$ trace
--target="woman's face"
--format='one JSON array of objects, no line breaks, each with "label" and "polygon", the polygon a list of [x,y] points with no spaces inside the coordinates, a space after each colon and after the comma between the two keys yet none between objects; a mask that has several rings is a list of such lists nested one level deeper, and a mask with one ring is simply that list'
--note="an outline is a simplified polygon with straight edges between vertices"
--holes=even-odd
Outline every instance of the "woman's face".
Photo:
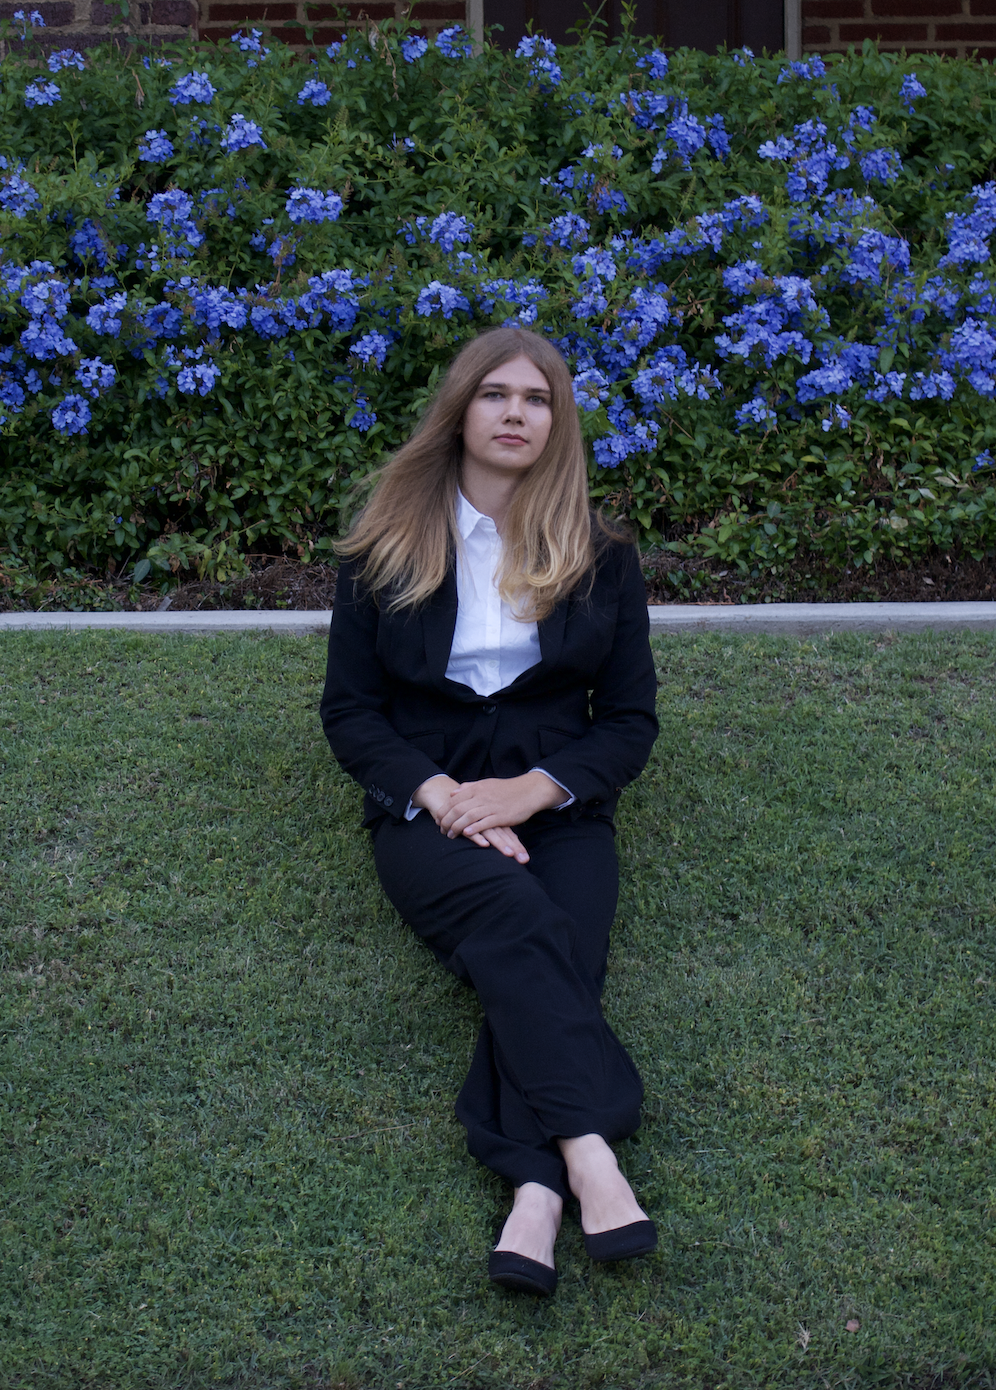
[{"label": "woman's face", "polygon": [[524,355],[520,355],[494,369],[482,379],[465,414],[462,427],[464,473],[508,476],[525,473],[541,455],[549,438],[552,422],[551,392],[547,377]]}]

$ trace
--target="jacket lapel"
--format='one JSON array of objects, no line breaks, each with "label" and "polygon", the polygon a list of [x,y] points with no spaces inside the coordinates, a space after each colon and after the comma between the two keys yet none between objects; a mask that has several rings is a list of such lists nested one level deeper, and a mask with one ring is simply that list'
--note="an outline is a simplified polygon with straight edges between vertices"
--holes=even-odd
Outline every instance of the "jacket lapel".
[{"label": "jacket lapel", "polygon": [[561,600],[547,618],[538,624],[538,634],[543,668],[549,669],[555,666],[559,659],[564,639],[569,599]]},{"label": "jacket lapel", "polygon": [[453,638],[457,613],[457,591],[455,567],[451,566],[443,583],[433,596],[422,613],[423,635],[428,673],[434,683],[443,684]]}]

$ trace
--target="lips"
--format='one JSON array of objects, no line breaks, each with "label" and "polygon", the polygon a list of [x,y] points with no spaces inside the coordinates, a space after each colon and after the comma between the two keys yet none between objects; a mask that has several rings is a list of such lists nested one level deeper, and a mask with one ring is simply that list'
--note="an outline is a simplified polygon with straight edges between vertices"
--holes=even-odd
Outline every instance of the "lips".
[{"label": "lips", "polygon": [[526,440],[521,436],[513,434],[504,434],[496,437],[497,442],[525,444]]}]

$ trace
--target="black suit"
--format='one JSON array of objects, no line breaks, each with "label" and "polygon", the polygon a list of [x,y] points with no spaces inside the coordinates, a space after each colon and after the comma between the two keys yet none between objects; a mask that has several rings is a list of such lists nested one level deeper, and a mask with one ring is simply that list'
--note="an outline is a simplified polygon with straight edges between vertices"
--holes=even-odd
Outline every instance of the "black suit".
[{"label": "black suit", "polygon": [[[422,610],[391,615],[356,590],[353,564],[341,565],[321,715],[336,759],[365,788],[364,824],[373,830],[375,861],[388,897],[444,964],[477,989],[487,1017],[458,1107],[472,1153],[514,1183],[537,1180],[565,1195],[564,1172],[554,1138],[596,1132],[615,1140],[637,1128],[642,1087],[631,1062],[600,1014],[599,998],[616,895],[612,816],[621,789],[641,772],[656,736],[655,691],[644,587],[635,548],[611,542],[601,545],[590,594],[571,596],[538,626],[541,660],[504,689],[486,698],[445,676],[457,613],[455,570]],[[543,812],[516,830],[532,856],[526,867],[464,839],[446,840],[424,810],[410,823],[403,817],[417,786],[441,770],[462,783],[486,776],[513,777],[539,766],[576,796],[568,810]]]}]

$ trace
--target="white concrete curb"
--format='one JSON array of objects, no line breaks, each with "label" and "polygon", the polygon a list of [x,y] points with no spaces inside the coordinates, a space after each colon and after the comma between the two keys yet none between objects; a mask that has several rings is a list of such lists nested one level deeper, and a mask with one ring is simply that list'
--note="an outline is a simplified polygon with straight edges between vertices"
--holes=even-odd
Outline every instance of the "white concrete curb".
[{"label": "white concrete curb", "polygon": [[[927,602],[923,603],[863,603],[841,604],[795,603],[708,605],[664,605],[648,607],[652,633],[674,634],[703,631],[751,632],[806,636],[833,631],[883,632],[892,631],[901,633],[961,629],[996,630],[996,602]],[[32,612],[0,614],[0,632],[14,630],[122,629],[144,633],[182,633],[198,635],[263,631],[285,635],[328,634],[331,611],[240,610],[200,612],[106,613]]]}]

